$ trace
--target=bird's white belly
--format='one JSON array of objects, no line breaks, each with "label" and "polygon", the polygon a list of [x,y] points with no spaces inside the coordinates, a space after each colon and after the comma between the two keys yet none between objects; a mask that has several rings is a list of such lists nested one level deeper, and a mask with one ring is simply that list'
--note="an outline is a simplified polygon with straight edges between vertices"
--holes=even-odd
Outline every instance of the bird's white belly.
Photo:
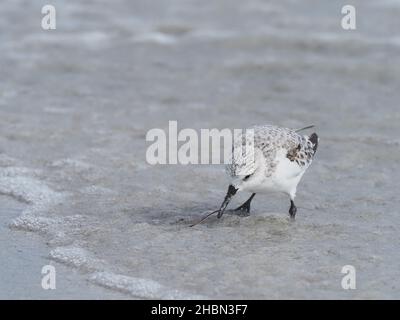
[{"label": "bird's white belly", "polygon": [[295,162],[289,160],[286,156],[286,152],[283,150],[278,152],[275,160],[276,166],[272,172],[268,175],[264,175],[262,179],[260,179],[258,184],[256,184],[249,186],[248,191],[256,193],[273,192],[283,192],[289,194],[295,194],[297,186],[307,167],[301,167]]}]

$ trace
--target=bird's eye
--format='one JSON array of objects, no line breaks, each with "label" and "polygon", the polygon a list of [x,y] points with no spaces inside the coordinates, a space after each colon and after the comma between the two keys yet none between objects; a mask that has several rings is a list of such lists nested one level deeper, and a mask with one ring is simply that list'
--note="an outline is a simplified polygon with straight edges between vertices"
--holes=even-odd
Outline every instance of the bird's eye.
[{"label": "bird's eye", "polygon": [[251,175],[246,175],[243,180],[244,181],[245,181],[249,179]]}]

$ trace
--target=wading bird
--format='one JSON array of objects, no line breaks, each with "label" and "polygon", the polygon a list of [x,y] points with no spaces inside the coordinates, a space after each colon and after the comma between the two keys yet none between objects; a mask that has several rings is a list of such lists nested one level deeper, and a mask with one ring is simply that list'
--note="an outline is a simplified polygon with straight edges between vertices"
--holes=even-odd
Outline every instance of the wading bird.
[{"label": "wading bird", "polygon": [[[235,140],[233,145],[232,160],[226,167],[230,182],[227,193],[219,209],[207,215],[195,225],[203,221],[212,214],[217,213],[217,217],[221,218],[228,204],[234,195],[239,191],[246,191],[252,193],[249,199],[235,210],[241,215],[249,215],[251,202],[256,194],[260,194],[272,192],[282,192],[288,195],[290,199],[289,215],[294,220],[297,210],[294,201],[296,194],[297,186],[305,172],[312,162],[318,146],[319,138],[315,132],[309,136],[299,134],[300,131],[314,127],[310,126],[296,130],[269,125],[251,127],[253,134],[252,141],[248,141],[244,135],[240,138]],[[246,151],[235,152],[235,149],[243,149]],[[245,144],[247,148],[243,148]]]}]

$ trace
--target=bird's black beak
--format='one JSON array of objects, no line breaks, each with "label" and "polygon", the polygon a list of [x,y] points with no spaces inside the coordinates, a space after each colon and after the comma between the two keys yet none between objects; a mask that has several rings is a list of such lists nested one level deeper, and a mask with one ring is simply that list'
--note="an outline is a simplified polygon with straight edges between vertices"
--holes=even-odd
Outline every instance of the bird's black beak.
[{"label": "bird's black beak", "polygon": [[221,218],[227,206],[231,199],[236,193],[238,189],[233,186],[234,185],[229,185],[227,193],[223,202],[218,212],[217,218]]}]

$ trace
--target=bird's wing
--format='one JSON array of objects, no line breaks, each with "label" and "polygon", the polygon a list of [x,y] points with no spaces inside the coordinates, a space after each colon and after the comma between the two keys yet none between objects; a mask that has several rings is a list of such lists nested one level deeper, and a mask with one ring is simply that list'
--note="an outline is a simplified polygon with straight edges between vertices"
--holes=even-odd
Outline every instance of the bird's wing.
[{"label": "bird's wing", "polygon": [[296,147],[292,147],[289,151],[288,149],[287,157],[290,161],[295,162],[301,167],[306,167],[310,165],[316,152],[318,145],[318,136],[314,133],[310,136],[302,136],[300,143]]},{"label": "bird's wing", "polygon": [[269,125],[252,127],[254,135],[244,137],[244,134],[235,138],[233,145],[232,162],[226,168],[227,172],[231,177],[244,176],[254,173],[256,169],[255,159],[257,155],[256,148],[261,151],[266,161],[268,167],[265,173],[272,172],[275,166],[276,156],[278,151],[283,149],[286,153],[286,157],[291,161],[295,161],[300,167],[308,166],[311,162],[316,150],[316,144],[312,141],[313,134],[309,137],[299,135],[295,130]]},{"label": "bird's wing", "polygon": [[264,155],[267,159],[274,155],[278,150],[283,149],[289,152],[298,148],[298,146],[304,143],[304,138],[293,130],[288,128],[284,128],[273,126],[262,126],[258,127],[255,127],[255,146],[263,151]]}]

